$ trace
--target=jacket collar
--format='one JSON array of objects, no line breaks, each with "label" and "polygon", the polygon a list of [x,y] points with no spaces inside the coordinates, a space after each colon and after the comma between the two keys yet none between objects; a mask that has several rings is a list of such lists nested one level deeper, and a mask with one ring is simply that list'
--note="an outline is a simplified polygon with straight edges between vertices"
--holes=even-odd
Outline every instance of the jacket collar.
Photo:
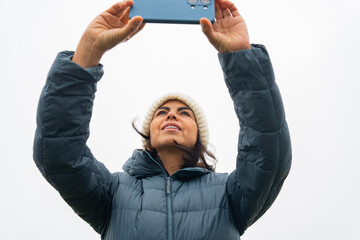
[{"label": "jacket collar", "polygon": [[[127,161],[123,166],[123,170],[128,173],[128,174],[137,178],[143,178],[161,174],[167,177],[167,174],[164,168],[161,164],[151,157],[149,153],[140,149],[136,149],[138,150],[134,150],[133,155]],[[210,171],[203,168],[195,167],[187,168],[181,169],[174,173],[171,177],[180,180],[187,180],[196,177],[201,176],[205,174],[210,173]]]}]

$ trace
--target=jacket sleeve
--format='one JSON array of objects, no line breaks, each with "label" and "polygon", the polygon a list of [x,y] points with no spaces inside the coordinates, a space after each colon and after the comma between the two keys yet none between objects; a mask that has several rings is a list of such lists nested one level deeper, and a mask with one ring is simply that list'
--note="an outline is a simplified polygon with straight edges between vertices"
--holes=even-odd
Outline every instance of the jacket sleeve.
[{"label": "jacket sleeve", "polygon": [[227,184],[227,192],[235,221],[241,235],[251,225],[268,210],[277,196],[290,169],[291,161],[291,144],[282,101],[279,90],[276,84],[272,67],[268,54],[264,46],[260,45],[252,45],[252,49],[223,54],[219,54],[219,58],[224,74],[225,81],[230,93],[241,128],[238,141],[238,152],[236,166],[236,170],[230,174]]},{"label": "jacket sleeve", "polygon": [[51,68],[40,97],[37,113],[37,127],[34,140],[33,155],[34,161],[44,177],[60,194],[79,216],[89,223],[100,235],[104,233],[111,210],[111,202],[116,184],[116,177],[109,172],[104,165],[95,159],[86,145],[89,134],[89,124],[92,112],[94,96],[96,89],[96,82],[103,76],[102,65],[89,69],[83,69],[71,60],[73,52],[60,52]]}]

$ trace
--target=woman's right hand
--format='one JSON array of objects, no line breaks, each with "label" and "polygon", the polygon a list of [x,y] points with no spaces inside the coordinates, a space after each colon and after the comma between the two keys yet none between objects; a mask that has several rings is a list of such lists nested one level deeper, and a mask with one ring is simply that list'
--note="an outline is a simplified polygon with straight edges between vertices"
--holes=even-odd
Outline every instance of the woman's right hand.
[{"label": "woman's right hand", "polygon": [[139,16],[133,17],[130,21],[129,18],[130,7],[133,5],[133,1],[128,0],[117,3],[96,17],[89,25],[85,31],[78,45],[72,60],[84,68],[95,66],[99,64],[101,58],[106,51],[114,47],[120,43],[128,40],[140,31],[144,27],[143,18]]}]

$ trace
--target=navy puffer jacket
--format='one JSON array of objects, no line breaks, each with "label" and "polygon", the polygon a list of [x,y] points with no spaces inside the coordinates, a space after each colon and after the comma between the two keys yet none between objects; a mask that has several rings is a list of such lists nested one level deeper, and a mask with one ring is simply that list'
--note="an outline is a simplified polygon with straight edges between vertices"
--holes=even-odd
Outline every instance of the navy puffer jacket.
[{"label": "navy puffer jacket", "polygon": [[34,160],[43,175],[52,186],[57,189],[65,201],[106,240],[135,239],[173,240],[206,239],[239,239],[246,229],[267,211],[277,196],[289,171],[291,163],[291,150],[289,134],[281,98],[266,49],[260,45],[253,45],[251,49],[218,55],[241,128],[239,136],[236,170],[229,174],[214,173],[202,168],[184,168],[169,176],[160,163],[143,150],[135,150],[132,156],[123,167],[124,172],[110,173],[105,166],[94,158],[86,144],[89,134],[89,125],[97,82],[103,74],[101,65],[93,68],[84,69],[71,61],[72,52],[59,53],[50,71],[38,105],[37,124],[34,145]]}]

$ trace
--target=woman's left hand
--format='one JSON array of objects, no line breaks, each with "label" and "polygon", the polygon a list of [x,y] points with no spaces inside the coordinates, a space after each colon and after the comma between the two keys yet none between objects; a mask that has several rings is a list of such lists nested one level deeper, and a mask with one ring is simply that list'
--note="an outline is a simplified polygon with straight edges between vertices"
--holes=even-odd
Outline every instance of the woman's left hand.
[{"label": "woman's left hand", "polygon": [[207,18],[203,18],[199,21],[202,27],[203,34],[204,33],[212,45],[217,49],[219,53],[231,52],[251,48],[249,37],[245,21],[244,20],[238,11],[236,7],[232,2],[225,0],[215,0],[215,22],[212,24]]}]

